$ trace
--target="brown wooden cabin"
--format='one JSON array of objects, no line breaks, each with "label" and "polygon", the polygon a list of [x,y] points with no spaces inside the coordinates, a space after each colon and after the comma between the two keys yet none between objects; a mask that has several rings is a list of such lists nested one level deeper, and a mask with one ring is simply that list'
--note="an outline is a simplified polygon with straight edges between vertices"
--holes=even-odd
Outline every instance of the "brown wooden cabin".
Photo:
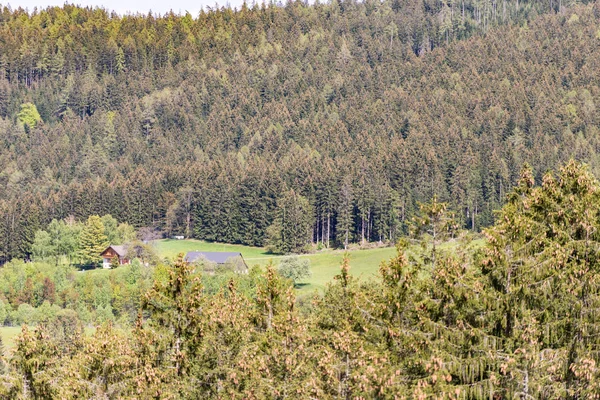
[{"label": "brown wooden cabin", "polygon": [[120,265],[129,264],[130,260],[126,258],[127,252],[126,247],[122,245],[111,245],[100,254],[103,260],[103,268],[111,268],[112,259],[116,256],[118,257]]}]

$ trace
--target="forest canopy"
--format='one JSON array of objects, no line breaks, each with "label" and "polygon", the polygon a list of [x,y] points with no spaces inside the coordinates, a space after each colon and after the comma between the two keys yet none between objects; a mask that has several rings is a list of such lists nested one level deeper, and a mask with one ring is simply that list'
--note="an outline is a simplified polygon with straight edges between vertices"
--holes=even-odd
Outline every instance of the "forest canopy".
[{"label": "forest canopy", "polygon": [[502,205],[524,162],[530,162],[537,183],[544,173],[573,158],[587,162],[594,174],[600,172],[598,157],[598,37],[599,9],[597,3],[578,4],[556,1],[448,2],[387,0],[306,5],[302,2],[212,10],[197,15],[119,15],[103,10],[66,5],[28,12],[3,7],[0,13],[0,261],[30,258],[35,233],[55,219],[73,218],[83,223],[91,215],[110,215],[137,228],[144,227],[206,240],[269,246],[281,253],[304,251],[310,244],[330,247],[377,241],[395,243],[423,203],[436,196],[453,210],[460,227],[478,230],[493,223],[493,211]]}]

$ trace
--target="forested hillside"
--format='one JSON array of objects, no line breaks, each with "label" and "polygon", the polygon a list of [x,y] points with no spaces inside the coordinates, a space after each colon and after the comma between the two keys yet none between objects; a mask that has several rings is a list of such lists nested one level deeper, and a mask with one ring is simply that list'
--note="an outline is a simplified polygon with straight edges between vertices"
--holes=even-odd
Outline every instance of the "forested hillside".
[{"label": "forested hillside", "polygon": [[600,6],[544,1],[467,1],[453,2],[391,0],[305,5],[299,2],[278,6],[244,6],[239,12],[223,8],[193,16],[114,15],[102,10],[68,6],[29,13],[2,8],[0,22],[0,260],[28,257],[35,232],[53,220],[73,216],[82,222],[90,215],[111,215],[136,227],[146,226],[203,239],[261,245],[268,239],[278,252],[299,251],[309,241],[341,246],[350,242],[395,240],[420,203],[436,196],[449,203],[461,226],[476,230],[493,222],[492,210],[499,208],[525,160],[533,164],[535,178],[573,157],[587,162],[593,172],[600,173],[598,129]]}]

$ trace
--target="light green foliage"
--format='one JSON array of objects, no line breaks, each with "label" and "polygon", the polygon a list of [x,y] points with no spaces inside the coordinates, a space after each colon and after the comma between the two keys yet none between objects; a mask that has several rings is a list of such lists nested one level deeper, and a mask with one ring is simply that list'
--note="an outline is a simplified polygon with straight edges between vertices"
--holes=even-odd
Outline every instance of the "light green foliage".
[{"label": "light green foliage", "polygon": [[36,320],[36,312],[35,308],[28,304],[24,303],[19,305],[18,308],[11,313],[11,319],[13,323],[17,325],[26,324],[33,324]]},{"label": "light green foliage", "polygon": [[108,240],[104,232],[104,227],[101,218],[98,216],[90,216],[79,236],[79,252],[83,262],[94,264],[100,262],[100,253],[106,249],[109,245]]},{"label": "light green foliage", "polygon": [[101,221],[104,228],[104,234],[109,244],[117,245],[121,244],[119,236],[117,230],[118,222],[115,218],[110,215],[105,215],[101,217]]},{"label": "light green foliage", "polygon": [[110,304],[108,304],[104,306],[101,305],[97,307],[96,311],[96,315],[95,322],[100,325],[109,322],[114,322],[115,319],[112,308]]},{"label": "light green foliage", "polygon": [[56,256],[56,249],[53,245],[51,236],[48,232],[41,230],[36,232],[33,244],[32,245],[32,253],[35,258],[43,259],[47,257]]},{"label": "light green foliage", "polygon": [[118,256],[116,255],[112,257],[110,261],[110,267],[114,269],[114,268],[118,268],[120,265],[120,261]]},{"label": "light green foliage", "polygon": [[65,256],[70,260],[76,253],[78,249],[78,241],[79,235],[82,229],[82,225],[71,221],[68,222],[64,220],[58,221],[54,219],[48,226],[48,231],[50,234],[52,239],[52,243],[55,248],[56,254],[58,256]]},{"label": "light green foliage", "polygon": [[77,314],[78,317],[82,323],[84,323],[88,324],[93,322],[93,317],[94,317],[88,306],[85,302],[81,301],[75,304],[75,310]]},{"label": "light green foliage", "polygon": [[130,225],[125,223],[120,223],[117,228],[117,232],[118,244],[125,244],[133,242],[136,238],[136,232],[134,227]]},{"label": "light green foliage", "polygon": [[120,245],[130,243],[136,239],[136,234],[135,229],[131,225],[124,223],[119,224],[117,220],[110,215],[105,215],[100,218],[104,227],[104,233],[107,238],[108,243],[112,245]]},{"label": "light green foliage", "polygon": [[108,306],[111,302],[111,287],[108,274],[94,274],[86,283],[92,287],[91,293],[91,297],[93,300],[93,304],[97,307],[103,306],[104,307]]},{"label": "light green foliage", "polygon": [[0,327],[4,326],[4,325],[9,314],[8,310],[7,309],[7,305],[3,302],[5,301],[0,300]]},{"label": "light green foliage", "polygon": [[[81,258],[83,262],[90,262],[90,256],[97,258],[93,253],[101,247],[98,243],[118,245],[135,241],[135,230],[131,225],[123,223],[119,224],[117,220],[108,214],[100,218],[102,229],[101,233],[95,216],[85,224],[78,223],[71,220],[59,220],[53,219],[46,229],[37,231],[32,246],[32,252],[34,257],[39,260],[51,258],[56,260],[69,263],[74,262]],[[80,248],[81,240],[88,241],[85,256]]]},{"label": "light green foliage", "polygon": [[21,109],[17,116],[20,123],[24,125],[27,130],[33,129],[38,123],[42,121],[41,117],[34,103],[25,103],[21,105]]},{"label": "light green foliage", "polygon": [[301,280],[311,277],[310,260],[306,258],[301,258],[297,256],[284,257],[280,262],[277,270],[279,274],[285,278],[292,280],[294,286],[298,284]]},{"label": "light green foliage", "polygon": [[29,323],[34,322],[45,324],[55,320],[58,314],[62,310],[56,305],[51,305],[48,301],[44,301],[35,311],[34,321],[28,321],[23,320],[23,323]]},{"label": "light green foliage", "polygon": [[59,221],[55,219],[48,225],[47,230],[40,230],[36,232],[32,248],[33,256],[41,260],[47,258],[55,258],[57,262],[59,257],[66,257],[70,260],[74,256],[77,251],[79,234],[81,230],[81,224],[69,223],[63,220]]},{"label": "light green foliage", "polygon": [[134,286],[138,285],[137,284],[140,280],[142,273],[142,266],[139,260],[138,259],[134,259],[131,263],[129,267],[129,272],[127,273],[127,277],[126,279],[128,284]]}]

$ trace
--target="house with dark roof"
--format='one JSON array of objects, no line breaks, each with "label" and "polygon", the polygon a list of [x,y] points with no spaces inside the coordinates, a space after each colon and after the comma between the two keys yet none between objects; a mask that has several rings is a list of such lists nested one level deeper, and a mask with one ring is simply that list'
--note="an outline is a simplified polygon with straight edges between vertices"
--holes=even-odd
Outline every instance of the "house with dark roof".
[{"label": "house with dark roof", "polygon": [[118,257],[120,265],[129,264],[130,260],[126,257],[127,255],[127,250],[126,246],[122,245],[111,245],[100,254],[103,260],[103,268],[111,268],[111,264],[112,260],[115,256]]},{"label": "house with dark roof", "polygon": [[248,273],[248,267],[241,253],[237,252],[213,252],[191,251],[184,256],[184,261],[190,264],[204,264],[205,271],[210,272],[211,270],[210,266],[225,266],[229,265],[233,267],[234,271],[241,273]]}]

